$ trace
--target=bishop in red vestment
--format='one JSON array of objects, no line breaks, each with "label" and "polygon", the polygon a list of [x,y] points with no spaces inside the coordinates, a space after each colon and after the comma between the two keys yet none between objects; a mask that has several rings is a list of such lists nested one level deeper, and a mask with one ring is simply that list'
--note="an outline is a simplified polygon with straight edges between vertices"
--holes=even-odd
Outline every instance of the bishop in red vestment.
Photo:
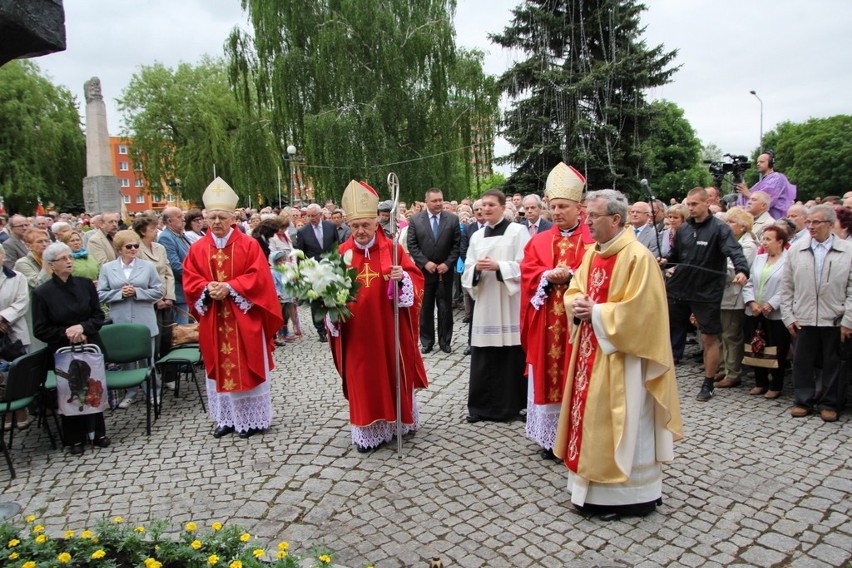
[{"label": "bishop in red vestment", "polygon": [[268,263],[257,242],[236,229],[234,211],[238,197],[221,178],[217,178],[206,190],[203,197],[210,231],[192,245],[184,262],[183,286],[188,305],[199,323],[199,340],[206,371],[209,412],[217,424],[214,436],[219,437],[237,431],[241,437],[246,438],[269,427],[273,416],[268,379],[269,371],[274,367],[272,354],[274,333],[282,326],[281,311]]},{"label": "bishop in red vestment", "polygon": [[563,301],[563,296],[574,273],[581,263],[586,246],[593,243],[587,227],[580,219],[580,205],[585,179],[573,168],[561,162],[549,173],[545,191],[554,224],[552,228],[534,236],[526,246],[521,267],[521,340],[526,356],[528,385],[526,435],[542,447],[540,455],[546,459],[555,459],[552,449],[555,440],[566,374],[571,353],[571,344],[567,341],[569,325]]},{"label": "bishop in red vestment", "polygon": [[[360,452],[367,452],[391,440],[396,433],[396,390],[392,285],[399,289],[399,311],[402,424],[404,434],[418,428],[419,418],[414,391],[427,386],[425,368],[417,346],[420,302],[423,293],[424,279],[420,271],[399,244],[395,244],[378,228],[377,217],[378,195],[367,184],[351,181],[341,201],[353,234],[338,250],[358,272],[359,287],[356,301],[349,305],[353,315],[340,326],[329,326],[329,337],[335,365],[343,381],[344,394],[349,402],[352,440]],[[393,246],[397,248],[399,265],[394,266],[392,260]]]}]

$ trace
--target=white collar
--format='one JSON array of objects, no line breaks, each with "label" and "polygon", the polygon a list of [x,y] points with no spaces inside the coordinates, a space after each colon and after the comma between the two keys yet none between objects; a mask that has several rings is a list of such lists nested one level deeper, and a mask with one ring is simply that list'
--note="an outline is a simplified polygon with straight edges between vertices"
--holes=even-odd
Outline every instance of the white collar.
[{"label": "white collar", "polygon": [[230,237],[234,230],[234,226],[231,226],[230,230],[226,234],[226,235],[220,238],[213,235],[213,237],[216,248],[220,249],[225,247]]},{"label": "white collar", "polygon": [[370,259],[370,255],[369,250],[374,245],[376,240],[375,234],[374,236],[366,245],[362,245],[352,239],[356,247],[364,252],[365,258]]}]

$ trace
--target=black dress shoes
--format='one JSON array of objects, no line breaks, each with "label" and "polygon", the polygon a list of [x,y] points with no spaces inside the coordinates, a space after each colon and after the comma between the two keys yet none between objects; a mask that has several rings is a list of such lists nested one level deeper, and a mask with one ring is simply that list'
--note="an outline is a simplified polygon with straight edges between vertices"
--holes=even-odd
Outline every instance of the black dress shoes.
[{"label": "black dress shoes", "polygon": [[356,445],[357,452],[360,453],[364,454],[372,452],[372,448],[366,447],[367,446]]},{"label": "black dress shoes", "polygon": [[449,345],[445,345],[440,347],[441,351],[448,354],[453,352]]},{"label": "black dress shoes", "polygon": [[111,441],[107,436],[103,436],[94,440],[93,440],[92,444],[97,447],[101,448],[105,448],[110,445]]},{"label": "black dress shoes", "polygon": [[327,335],[324,334],[319,336],[318,341],[322,343],[327,343],[328,341]]},{"label": "black dress shoes", "polygon": [[469,423],[476,423],[485,420],[485,418],[479,415],[474,414],[470,414],[464,419]]},{"label": "black dress shoes", "polygon": [[427,346],[429,347],[423,346],[421,349],[421,353],[423,354],[427,354],[431,352],[433,348],[432,346]]},{"label": "black dress shoes", "polygon": [[85,444],[79,443],[78,444],[74,444],[70,446],[68,450],[69,454],[74,455],[81,455],[85,452],[84,445]]},{"label": "black dress shoes", "polygon": [[469,346],[467,347],[466,347],[463,353],[466,357],[467,356],[471,355],[471,347]]},{"label": "black dress shoes", "polygon": [[221,425],[217,426],[212,435],[216,438],[220,438],[226,435],[233,433],[236,430],[231,426]]},{"label": "black dress shoes", "polygon": [[546,460],[560,461],[560,459],[553,453],[552,449],[542,449],[539,453],[540,457]]},{"label": "black dress shoes", "polygon": [[464,316],[462,319],[462,323],[470,323],[472,319],[471,316]]},{"label": "black dress shoes", "polygon": [[260,429],[251,428],[244,431],[240,431],[237,436],[242,439],[247,439],[254,435],[262,432],[264,430]]}]

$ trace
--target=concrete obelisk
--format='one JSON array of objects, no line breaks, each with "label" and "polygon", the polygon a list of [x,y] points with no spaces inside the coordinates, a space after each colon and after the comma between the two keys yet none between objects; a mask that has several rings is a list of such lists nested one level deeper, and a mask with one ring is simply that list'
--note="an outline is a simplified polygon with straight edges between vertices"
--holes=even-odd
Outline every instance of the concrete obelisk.
[{"label": "concrete obelisk", "polygon": [[121,200],[119,179],[113,173],[105,106],[102,95],[100,81],[96,76],[84,83],[86,103],[86,132],[87,176],[83,180],[83,193],[85,210],[90,213],[121,212]]}]

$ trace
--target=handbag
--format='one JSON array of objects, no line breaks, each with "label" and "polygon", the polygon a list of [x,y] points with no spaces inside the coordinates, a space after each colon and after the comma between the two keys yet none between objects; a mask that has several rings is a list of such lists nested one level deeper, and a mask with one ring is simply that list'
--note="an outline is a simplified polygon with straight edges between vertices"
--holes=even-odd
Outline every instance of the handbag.
[{"label": "handbag", "polygon": [[58,412],[65,416],[76,416],[100,413],[108,408],[108,401],[104,357],[99,347],[93,344],[88,344],[59,348],[54,357],[57,386]]},{"label": "handbag", "polygon": [[24,355],[26,352],[20,339],[13,339],[9,333],[0,332],[0,359],[2,359],[10,362]]},{"label": "handbag", "polygon": [[779,363],[777,357],[777,347],[766,345],[765,331],[763,328],[763,320],[761,316],[759,320],[750,340],[746,343],[744,351],[745,352],[742,363],[749,366],[773,369],[779,368]]},{"label": "handbag", "polygon": [[170,345],[175,346],[198,342],[199,337],[198,324],[197,320],[189,313],[179,308],[175,307],[176,311],[191,320],[191,323],[181,324],[173,323],[168,326],[171,330],[172,336]]}]

